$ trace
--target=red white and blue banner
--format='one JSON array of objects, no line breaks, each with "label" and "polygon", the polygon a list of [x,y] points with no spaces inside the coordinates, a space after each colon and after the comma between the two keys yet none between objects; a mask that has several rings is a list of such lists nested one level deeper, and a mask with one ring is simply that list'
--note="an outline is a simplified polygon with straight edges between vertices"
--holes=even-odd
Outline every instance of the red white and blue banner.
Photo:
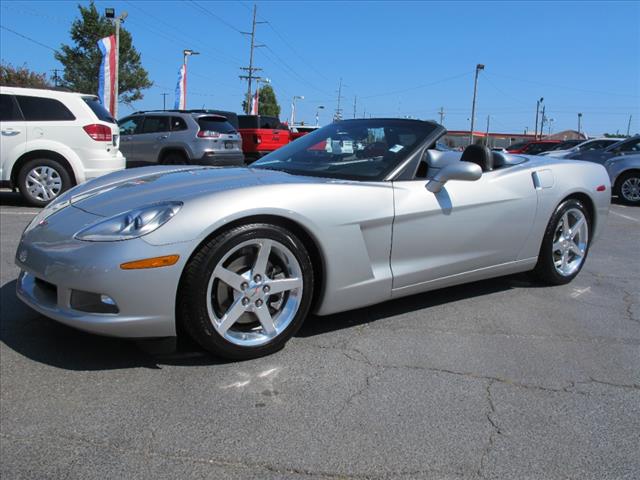
[{"label": "red white and blue banner", "polygon": [[186,75],[186,64],[183,64],[180,68],[179,73],[178,80],[175,93],[175,101],[174,108],[180,110],[186,110],[186,81],[187,83]]},{"label": "red white and blue banner", "polygon": [[251,109],[250,114],[253,115],[258,115],[259,113],[259,94],[257,90],[256,89],[256,93],[252,96]]},{"label": "red white and blue banner", "polygon": [[98,95],[103,106],[108,109],[111,114],[115,116],[115,108],[116,104],[115,91],[116,57],[116,46],[115,35],[103,38],[98,41],[98,46],[103,56],[99,72],[99,78]]}]

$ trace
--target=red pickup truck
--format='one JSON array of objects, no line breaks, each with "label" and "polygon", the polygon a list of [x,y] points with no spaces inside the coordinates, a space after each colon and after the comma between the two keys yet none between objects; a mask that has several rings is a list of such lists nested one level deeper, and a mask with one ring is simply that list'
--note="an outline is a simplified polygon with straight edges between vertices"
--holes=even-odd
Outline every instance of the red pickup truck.
[{"label": "red pickup truck", "polygon": [[285,145],[290,142],[290,135],[288,127],[280,122],[279,117],[256,115],[238,115],[239,128],[239,132],[242,137],[243,151],[246,163],[251,163],[261,157]]},{"label": "red pickup truck", "polygon": [[319,126],[305,125],[292,125],[289,127],[290,133],[290,140],[292,141],[314,131],[319,128]]}]

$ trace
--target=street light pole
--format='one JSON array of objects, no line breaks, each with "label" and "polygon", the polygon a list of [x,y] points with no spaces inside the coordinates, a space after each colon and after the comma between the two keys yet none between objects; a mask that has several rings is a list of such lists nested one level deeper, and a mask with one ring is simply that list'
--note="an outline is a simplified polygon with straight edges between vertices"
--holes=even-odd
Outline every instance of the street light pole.
[{"label": "street light pole", "polygon": [[184,76],[185,80],[184,81],[184,109],[187,110],[187,93],[186,89],[187,85],[187,61],[190,56],[195,55],[199,55],[199,52],[194,51],[190,49],[183,49],[183,56]]},{"label": "street light pole", "polygon": [[544,99],[542,96],[537,102],[536,107],[536,113],[535,126],[534,139],[538,141],[538,122],[540,105],[543,103]]},{"label": "street light pole", "polygon": [[319,106],[317,106],[316,113],[316,126],[319,126],[319,110],[324,109],[325,107],[321,105]]},{"label": "street light pole", "polygon": [[[540,135],[540,139],[541,139],[544,133],[545,113],[546,105],[543,105],[542,111],[541,114]],[[536,140],[538,139],[537,137]]]},{"label": "street light pole", "polygon": [[120,25],[124,22],[128,15],[127,11],[123,11],[116,19],[114,8],[105,8],[105,17],[112,19],[115,26],[115,61],[114,84],[114,98],[115,96],[113,117],[117,119],[118,117],[119,80],[119,47]]},{"label": "street light pole", "polygon": [[578,113],[578,134],[582,133],[581,132],[581,123],[582,113]]},{"label": "street light pole", "polygon": [[290,122],[290,126],[293,126],[295,121],[295,105],[296,99],[303,100],[304,100],[304,96],[302,96],[294,95],[292,99],[291,110]]},{"label": "street light pole", "polygon": [[485,65],[481,64],[477,64],[476,66],[474,84],[474,89],[472,105],[471,121],[470,128],[470,145],[473,144],[474,128],[475,112],[477,93],[477,85],[479,72],[485,68]]},{"label": "street light pole", "polygon": [[485,146],[488,146],[489,138],[490,117],[490,115],[487,115],[486,131],[485,138]]}]

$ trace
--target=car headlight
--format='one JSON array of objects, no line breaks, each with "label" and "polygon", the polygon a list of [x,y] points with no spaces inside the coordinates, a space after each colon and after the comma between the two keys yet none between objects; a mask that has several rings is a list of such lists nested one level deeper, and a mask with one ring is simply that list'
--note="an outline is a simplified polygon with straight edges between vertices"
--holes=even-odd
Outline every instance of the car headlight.
[{"label": "car headlight", "polygon": [[74,235],[76,239],[87,241],[117,241],[133,239],[146,235],[154,231],[169,221],[179,210],[183,204],[182,202],[166,202],[147,206],[119,214],[85,228]]}]

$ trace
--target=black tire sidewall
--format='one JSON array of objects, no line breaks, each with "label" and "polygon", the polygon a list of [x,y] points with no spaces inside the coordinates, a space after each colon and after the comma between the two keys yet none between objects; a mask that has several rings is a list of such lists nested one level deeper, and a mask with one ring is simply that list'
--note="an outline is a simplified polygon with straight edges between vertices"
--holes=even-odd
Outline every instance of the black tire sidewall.
[{"label": "black tire sidewall", "polygon": [[[204,348],[218,356],[233,360],[241,360],[254,358],[277,352],[299,330],[309,311],[313,294],[313,269],[311,260],[303,243],[293,234],[282,227],[266,224],[250,224],[232,229],[219,235],[203,245],[186,265],[178,300],[178,317],[188,334]],[[288,248],[296,258],[301,268],[303,279],[303,293],[300,305],[295,317],[282,333],[264,345],[253,347],[238,346],[223,338],[212,325],[208,315],[206,294],[209,280],[215,267],[223,256],[231,249],[243,242],[259,238],[266,238],[278,241]]]},{"label": "black tire sidewall", "polygon": [[622,184],[630,178],[640,178],[640,172],[628,172],[622,174],[617,180],[615,189],[615,193],[617,194],[619,200],[624,203],[628,205],[640,205],[640,201],[632,201],[625,198],[622,193]]},{"label": "black tire sidewall", "polygon": [[[23,165],[18,174],[17,181],[19,190],[28,203],[34,206],[43,207],[58,197],[72,186],[72,181],[68,171],[66,169],[62,164],[55,160],[47,158],[37,158],[28,161]],[[60,192],[52,199],[48,201],[43,201],[35,198],[30,195],[26,185],[26,178],[29,171],[40,166],[46,166],[55,169],[61,178],[62,186]]]},{"label": "black tire sidewall", "polygon": [[[542,242],[537,264],[534,271],[539,278],[548,283],[559,285],[566,284],[572,281],[580,272],[584,266],[589,253],[592,235],[592,221],[589,212],[581,201],[577,199],[572,198],[564,201],[557,207],[548,224]],[[579,210],[584,214],[587,221],[588,229],[588,240],[584,257],[582,262],[579,267],[573,274],[566,276],[559,274],[555,268],[553,258],[552,251],[553,239],[558,223],[565,212],[574,208]]]},{"label": "black tire sidewall", "polygon": [[174,153],[167,153],[163,158],[162,164],[167,165],[186,165],[190,163],[187,158],[184,154]]}]

